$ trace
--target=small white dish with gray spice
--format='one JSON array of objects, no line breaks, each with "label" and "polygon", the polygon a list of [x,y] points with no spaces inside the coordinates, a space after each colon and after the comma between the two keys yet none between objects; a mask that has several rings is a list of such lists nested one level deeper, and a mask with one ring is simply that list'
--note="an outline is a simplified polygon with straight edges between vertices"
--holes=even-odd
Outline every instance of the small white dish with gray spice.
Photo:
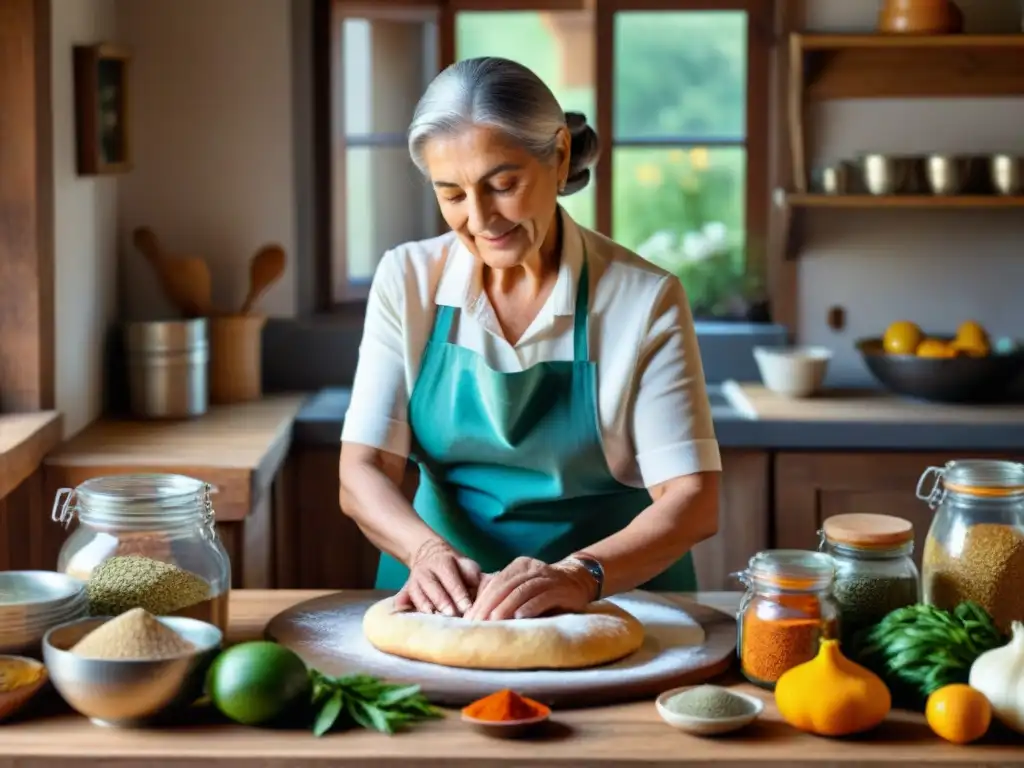
[{"label": "small white dish with gray spice", "polygon": [[736,731],[752,723],[763,712],[764,704],[759,698],[724,687],[706,684],[672,689],[663,693],[656,699],[655,706],[660,717],[669,725],[679,730],[696,735],[718,735]]}]

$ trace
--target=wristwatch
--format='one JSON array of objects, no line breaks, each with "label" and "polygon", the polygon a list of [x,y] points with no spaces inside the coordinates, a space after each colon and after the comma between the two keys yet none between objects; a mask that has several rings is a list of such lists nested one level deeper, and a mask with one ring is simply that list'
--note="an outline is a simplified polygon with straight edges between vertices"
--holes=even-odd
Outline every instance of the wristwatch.
[{"label": "wristwatch", "polygon": [[603,593],[604,575],[604,571],[602,565],[597,559],[585,554],[577,554],[565,559],[569,562],[572,562],[580,566],[587,571],[594,580],[596,584],[596,592],[593,600],[596,601],[601,599]]}]

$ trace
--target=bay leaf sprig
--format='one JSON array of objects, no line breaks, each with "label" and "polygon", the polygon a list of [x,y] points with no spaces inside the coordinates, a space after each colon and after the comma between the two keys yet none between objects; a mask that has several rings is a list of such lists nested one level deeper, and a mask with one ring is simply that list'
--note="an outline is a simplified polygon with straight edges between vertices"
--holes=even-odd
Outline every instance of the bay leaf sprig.
[{"label": "bay leaf sprig", "polygon": [[432,705],[418,686],[388,683],[373,676],[362,674],[332,677],[314,670],[310,673],[313,684],[312,700],[316,716],[312,730],[317,737],[342,724],[355,725],[391,735],[406,724],[441,717],[441,711]]}]

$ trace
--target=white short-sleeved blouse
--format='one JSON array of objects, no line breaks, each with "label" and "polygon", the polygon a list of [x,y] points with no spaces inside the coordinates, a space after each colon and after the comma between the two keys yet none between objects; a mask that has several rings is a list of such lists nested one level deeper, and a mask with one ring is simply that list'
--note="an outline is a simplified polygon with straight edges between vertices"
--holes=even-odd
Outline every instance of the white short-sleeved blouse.
[{"label": "white short-sleeved blouse", "polygon": [[613,475],[626,486],[649,487],[682,475],[722,469],[690,307],[680,280],[599,234],[576,225],[564,212],[563,254],[555,286],[535,320],[515,346],[506,341],[482,283],[483,264],[464,247],[453,232],[428,240],[406,243],[386,252],[379,263],[371,288],[350,405],[344,423],[341,441],[367,445],[407,458],[411,443],[408,404],[438,305],[458,307],[451,340],[482,355],[492,368],[505,372],[521,371],[540,362],[572,359],[574,299],[586,244],[590,286],[589,331],[590,355],[598,367],[598,410],[605,455]]}]

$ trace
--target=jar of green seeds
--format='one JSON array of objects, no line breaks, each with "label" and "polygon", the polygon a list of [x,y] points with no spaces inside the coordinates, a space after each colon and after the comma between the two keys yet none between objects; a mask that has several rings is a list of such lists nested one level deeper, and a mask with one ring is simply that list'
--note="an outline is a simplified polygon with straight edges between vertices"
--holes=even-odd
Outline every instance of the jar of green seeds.
[{"label": "jar of green seeds", "polygon": [[155,615],[183,616],[203,620],[226,631],[231,574],[229,557],[218,534],[212,500],[213,488],[208,483],[191,477],[171,474],[128,474],[92,478],[73,488],[59,489],[54,503],[52,519],[66,527],[78,521],[59,552],[57,571],[84,580],[91,615],[112,616],[140,607]]},{"label": "jar of green seeds", "polygon": [[840,610],[841,641],[845,648],[853,644],[861,631],[874,625],[894,609],[920,602],[920,575],[913,559],[914,529],[910,522],[901,518],[879,514],[843,514],[826,519],[820,532],[821,549],[831,555],[835,568],[833,596]]}]

